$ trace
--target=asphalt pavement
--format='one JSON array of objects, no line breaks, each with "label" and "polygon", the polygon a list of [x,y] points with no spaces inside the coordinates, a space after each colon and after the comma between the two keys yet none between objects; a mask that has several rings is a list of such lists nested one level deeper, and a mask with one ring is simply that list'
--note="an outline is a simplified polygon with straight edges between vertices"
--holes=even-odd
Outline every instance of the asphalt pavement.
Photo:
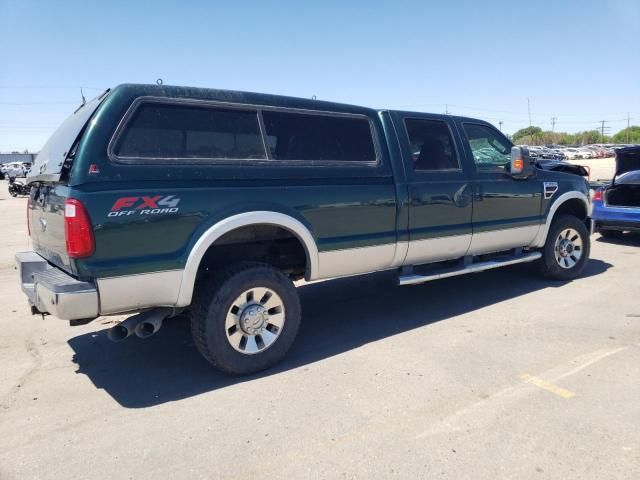
[{"label": "asphalt pavement", "polygon": [[592,258],[582,278],[565,284],[539,278],[532,265],[521,265],[409,287],[396,287],[393,273],[361,276],[300,286],[304,321],[297,341],[283,364],[262,374],[240,378],[221,375],[196,353],[186,319],[172,319],[151,339],[130,338],[119,344],[108,342],[105,331],[120,317],[103,317],[85,326],[71,327],[65,321],[31,315],[11,263],[14,251],[28,248],[25,220],[25,198],[8,198],[5,183],[0,183],[0,424],[0,479],[241,478],[281,479],[384,478],[509,479],[640,479],[640,237],[627,236],[616,242],[593,237]]}]

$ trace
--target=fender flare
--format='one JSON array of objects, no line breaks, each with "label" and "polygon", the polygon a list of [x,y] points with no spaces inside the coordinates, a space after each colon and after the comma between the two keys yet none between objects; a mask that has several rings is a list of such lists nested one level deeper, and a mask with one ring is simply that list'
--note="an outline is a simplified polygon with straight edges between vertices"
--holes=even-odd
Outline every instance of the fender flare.
[{"label": "fender flare", "polygon": [[546,241],[549,230],[554,216],[559,207],[567,201],[573,199],[579,199],[583,201],[588,217],[590,203],[588,198],[584,193],[577,191],[569,191],[559,196],[553,203],[550,208],[545,222],[540,229],[536,237],[530,246],[533,247],[543,247]]},{"label": "fender flare", "polygon": [[202,259],[209,247],[225,234],[239,228],[252,225],[272,225],[286,229],[296,236],[304,246],[307,258],[307,268],[305,277],[312,280],[318,273],[318,251],[316,243],[309,229],[298,220],[288,215],[272,211],[253,211],[239,214],[223,219],[206,230],[198,239],[190,252],[183,272],[176,307],[187,307],[191,302],[195,285],[196,275]]}]

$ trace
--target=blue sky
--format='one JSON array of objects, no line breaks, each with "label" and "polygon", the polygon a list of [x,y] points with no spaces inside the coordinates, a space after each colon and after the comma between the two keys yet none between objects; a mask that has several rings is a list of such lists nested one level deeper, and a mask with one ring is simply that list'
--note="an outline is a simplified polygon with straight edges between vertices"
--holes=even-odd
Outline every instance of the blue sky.
[{"label": "blue sky", "polygon": [[466,115],[487,119],[509,133],[528,125],[527,97],[530,101],[533,124],[549,130],[552,116],[557,117],[556,130],[574,131],[595,128],[603,118],[614,133],[625,127],[627,111],[635,124],[640,124],[640,0],[512,1],[332,1],[305,2],[239,1],[60,1],[0,0],[0,151],[39,149],[53,130],[80,102],[80,85],[88,98],[101,90],[125,82],[153,83],[159,76],[167,84],[215,87],[309,97],[376,107],[441,112]]}]

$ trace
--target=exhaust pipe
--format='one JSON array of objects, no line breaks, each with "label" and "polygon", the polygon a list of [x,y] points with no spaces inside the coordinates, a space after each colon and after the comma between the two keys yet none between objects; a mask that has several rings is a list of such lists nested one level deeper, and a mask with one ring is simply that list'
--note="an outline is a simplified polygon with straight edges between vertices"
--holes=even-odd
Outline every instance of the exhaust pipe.
[{"label": "exhaust pipe", "polygon": [[123,340],[135,333],[140,338],[147,338],[156,333],[161,328],[163,319],[170,315],[173,310],[170,308],[157,308],[152,310],[146,311],[132,316],[109,329],[107,335],[109,339],[114,342],[118,342]]},{"label": "exhaust pipe", "polygon": [[109,340],[116,342],[121,341],[134,334],[137,325],[144,318],[140,318],[141,314],[130,317],[109,329],[107,335]]},{"label": "exhaust pipe", "polygon": [[162,326],[163,320],[170,315],[172,309],[168,308],[157,308],[139,315],[144,316],[135,328],[135,333],[139,338],[144,339],[148,338],[155,334]]}]

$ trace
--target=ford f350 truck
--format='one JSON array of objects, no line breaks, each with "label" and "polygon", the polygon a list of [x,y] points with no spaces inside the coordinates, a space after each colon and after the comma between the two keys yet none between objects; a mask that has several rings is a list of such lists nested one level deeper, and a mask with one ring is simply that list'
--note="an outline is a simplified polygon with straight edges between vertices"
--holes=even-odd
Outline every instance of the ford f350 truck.
[{"label": "ford f350 truck", "polygon": [[401,286],[524,262],[535,262],[545,276],[566,281],[579,275],[588,260],[590,227],[588,184],[581,176],[539,169],[523,147],[514,147],[500,131],[484,121],[456,116],[374,109],[314,100],[224,90],[123,84],[82,105],[63,123],[40,152],[29,175],[28,223],[33,250],[15,255],[21,283],[34,314],[49,314],[78,324],[106,315],[132,313],[131,317],[109,331],[110,339],[122,339],[134,332],[142,338],[157,332],[166,317],[188,313],[196,346],[209,362],[228,373],[246,374],[270,367],[284,356],[296,337],[302,313],[294,281],[325,279],[395,269]]}]

